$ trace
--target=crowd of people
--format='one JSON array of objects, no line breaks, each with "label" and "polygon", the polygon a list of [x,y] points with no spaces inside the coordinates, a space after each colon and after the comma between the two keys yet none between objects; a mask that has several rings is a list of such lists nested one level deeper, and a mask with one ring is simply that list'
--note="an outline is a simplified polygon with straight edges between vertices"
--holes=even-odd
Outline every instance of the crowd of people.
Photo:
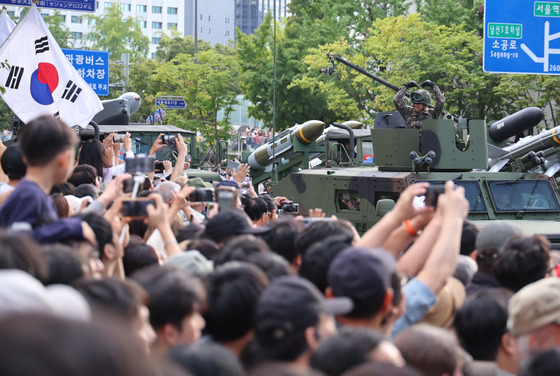
[{"label": "crowd of people", "polygon": [[258,147],[267,143],[272,140],[273,136],[273,132],[269,129],[263,129],[256,127],[243,127],[243,129],[234,131],[231,132],[232,140],[232,150],[253,150]]},{"label": "crowd of people", "polygon": [[[133,158],[129,136],[117,144],[112,134],[102,142],[94,140],[83,142],[76,157],[77,139],[72,130],[56,118],[41,116],[21,129],[16,143],[1,148],[0,226],[0,375],[87,375],[302,376],[421,375],[425,376],[492,375],[550,376],[560,374],[560,287],[556,257],[545,237],[524,235],[514,223],[495,221],[479,229],[466,219],[470,207],[462,189],[449,180],[435,207],[417,206],[415,198],[426,193],[429,183],[415,183],[404,190],[392,210],[361,236],[349,221],[325,216],[318,207],[305,217],[280,212],[286,198],[257,194],[250,183],[248,165],[242,165],[224,180],[212,184],[184,173],[186,148],[177,137],[178,160],[161,176],[149,171],[130,174],[119,155],[123,147],[128,158]],[[191,193],[212,187],[222,199],[198,200]],[[150,151],[151,156],[165,146],[158,137]],[[132,214],[130,202],[147,204]]]}]

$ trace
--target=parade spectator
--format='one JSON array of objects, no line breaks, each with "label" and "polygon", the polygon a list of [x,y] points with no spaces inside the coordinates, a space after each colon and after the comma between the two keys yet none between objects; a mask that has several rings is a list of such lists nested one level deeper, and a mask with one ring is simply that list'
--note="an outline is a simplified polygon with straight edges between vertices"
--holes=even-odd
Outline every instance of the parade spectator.
[{"label": "parade spectator", "polygon": [[534,356],[524,368],[524,369],[520,374],[520,376],[551,376],[560,374],[560,349],[556,348],[552,348],[539,353]]},{"label": "parade spectator", "polygon": [[267,361],[286,361],[295,365],[308,366],[311,355],[318,347],[321,342],[333,336],[336,332],[335,322],[332,315],[339,315],[348,312],[352,306],[348,298],[327,299],[308,281],[300,277],[290,276],[276,279],[269,284],[261,294],[257,304],[255,323],[255,336],[246,362],[252,366]]},{"label": "parade spectator", "polygon": [[23,160],[23,153],[19,144],[15,143],[8,146],[1,156],[0,160],[1,168],[4,173],[8,177],[8,181],[0,183],[0,203],[4,201],[7,196],[6,193],[13,190],[19,183],[24,176],[25,176],[27,167]]},{"label": "parade spectator", "polygon": [[545,277],[550,266],[550,245],[547,239],[543,236],[535,235],[531,237],[527,237],[519,235],[515,235],[510,237],[500,250],[494,268],[494,273],[501,286],[516,292],[525,286],[529,284]]},{"label": "parade spectator", "polygon": [[205,299],[205,292],[202,285],[197,279],[188,276],[182,271],[170,266],[150,266],[139,271],[133,275],[133,279],[139,283],[147,291],[149,299],[148,306],[150,317],[150,321],[156,333],[156,339],[151,348],[152,354],[157,357],[161,357],[171,348],[181,344],[198,342],[205,322],[200,313]]},{"label": "parade spectator", "polygon": [[128,278],[137,271],[143,268],[153,265],[158,265],[160,262],[159,258],[154,248],[140,241],[136,241],[132,244],[130,244],[125,249],[123,260],[123,265],[125,274]]},{"label": "parade spectator", "polygon": [[101,279],[94,279],[82,280],[75,283],[74,287],[84,295],[93,308],[102,310],[101,313],[114,315],[121,320],[124,325],[129,325],[130,331],[138,340],[143,346],[146,355],[149,354],[150,346],[155,339],[155,333],[149,321],[149,312],[146,306],[148,299],[146,291],[137,283],[131,280],[120,280],[105,277]]},{"label": "parade spectator", "polygon": [[240,356],[244,348],[253,336],[254,313],[258,298],[268,283],[268,278],[260,269],[253,265],[241,262],[229,262],[216,269],[207,279],[208,310],[205,316],[207,324],[206,331],[214,341],[218,342],[230,349],[235,355]]},{"label": "parade spectator", "polygon": [[462,307],[456,313],[454,325],[455,332],[462,347],[477,361],[488,361],[495,362],[502,376],[518,374],[521,359],[516,341],[507,328],[507,305],[512,293],[505,289],[485,289],[470,296]]},{"label": "parade spectator", "polygon": [[394,338],[394,343],[401,353],[407,364],[418,370],[425,376],[445,376],[460,375],[463,364],[459,352],[459,347],[453,334],[443,329],[424,324],[419,324],[405,330]]},{"label": "parade spectator", "polygon": [[390,342],[386,340],[384,335],[380,332],[361,328],[344,327],[334,336],[324,341],[314,353],[311,358],[311,366],[329,376],[338,376],[354,367],[358,366],[369,361],[381,363],[391,363],[398,366],[404,366],[405,362],[397,348]]},{"label": "parade spectator", "polygon": [[77,138],[70,128],[60,120],[47,116],[43,116],[32,121],[20,130],[19,140],[27,165],[26,175],[2,205],[0,209],[0,226],[9,227],[15,224],[24,223],[38,242],[43,243],[51,243],[70,237],[83,237],[92,243],[96,243],[95,236],[90,227],[78,218],[59,218],[48,195],[54,185],[62,183],[66,180],[73,168],[76,142]]},{"label": "parade spectator", "polygon": [[349,247],[353,240],[353,236],[345,235],[338,235],[330,236],[315,243],[310,247],[302,258],[301,266],[298,273],[300,276],[309,280],[324,294],[328,285],[327,277],[329,268],[331,263],[338,254],[344,249]]},{"label": "parade spectator", "polygon": [[494,268],[495,262],[498,256],[498,251],[506,242],[510,236],[517,234],[521,234],[521,229],[517,226],[509,222],[503,221],[494,221],[486,225],[480,230],[476,237],[476,260],[478,268],[466,290],[469,295],[486,288],[496,288],[500,286],[494,274]]},{"label": "parade spectator", "polygon": [[200,343],[198,344],[186,344],[175,347],[169,351],[168,356],[171,360],[195,376],[245,376],[246,373],[238,358],[230,351],[221,345],[214,343]]},{"label": "parade spectator", "polygon": [[298,270],[301,264],[301,257],[298,253],[295,246],[295,241],[299,234],[305,227],[304,223],[301,221],[297,221],[290,217],[287,217],[280,220],[271,222],[267,226],[269,230],[259,236],[265,240],[271,249],[271,250],[285,258],[296,271]]},{"label": "parade spectator", "polygon": [[99,323],[89,323],[38,315],[20,315],[0,320],[0,374],[7,376],[24,375],[49,376],[54,375],[70,375],[93,376],[104,375],[127,376],[157,376],[150,362],[143,354],[141,346],[127,330],[109,320]]},{"label": "parade spectator", "polygon": [[77,187],[83,184],[90,184],[95,186],[98,192],[100,191],[99,179],[97,174],[97,170],[93,166],[86,164],[80,164],[75,166],[72,172],[72,175],[68,178],[68,182],[72,184]]},{"label": "parade spectator", "polygon": [[44,281],[45,285],[60,284],[72,285],[76,281],[85,277],[85,273],[84,268],[87,267],[85,258],[79,253],[70,247],[61,244],[43,245],[42,250],[44,258],[48,266],[48,278]]},{"label": "parade spectator", "polygon": [[508,330],[512,335],[516,337],[519,348],[524,359],[527,360],[530,356],[547,349],[560,346],[560,298],[560,279],[554,277],[539,280],[526,286],[513,295],[508,304]]}]

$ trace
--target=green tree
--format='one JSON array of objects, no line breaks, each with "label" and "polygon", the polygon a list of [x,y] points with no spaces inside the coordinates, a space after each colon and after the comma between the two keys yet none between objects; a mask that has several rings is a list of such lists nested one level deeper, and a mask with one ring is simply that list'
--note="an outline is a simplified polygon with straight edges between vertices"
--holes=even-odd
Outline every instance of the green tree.
[{"label": "green tree", "polygon": [[129,71],[129,84],[126,91],[131,91],[139,94],[142,99],[142,104],[137,112],[131,116],[131,121],[138,122],[143,122],[155,108],[155,100],[158,92],[163,91],[163,87],[157,82],[152,80],[151,78],[158,70],[163,63],[158,60],[154,60],[144,58],[132,62]]},{"label": "green tree", "polygon": [[166,122],[195,131],[201,131],[207,140],[213,140],[217,133],[218,138],[228,137],[229,123],[227,116],[221,123],[217,119],[218,110],[224,109],[226,114],[231,113],[233,106],[237,104],[236,97],[239,93],[238,84],[238,71],[233,56],[221,55],[213,49],[197,53],[197,62],[193,61],[195,57],[188,54],[180,54],[170,61],[162,63],[153,63],[157,67],[149,77],[150,85],[144,91],[150,93],[147,99],[151,105],[150,113],[157,108],[152,104],[156,97],[162,95],[184,96],[187,106],[184,110],[168,110],[166,116]]},{"label": "green tree", "polygon": [[109,51],[112,60],[120,60],[122,53],[129,53],[131,61],[146,56],[149,46],[149,38],[143,35],[137,19],[129,17],[124,18],[120,3],[116,2],[106,9],[102,15],[98,16],[86,16],[90,25],[90,31],[85,35],[84,39],[90,43],[93,49],[104,51]]},{"label": "green tree", "polygon": [[72,48],[73,44],[72,33],[68,29],[65,24],[64,20],[58,9],[52,15],[46,16],[45,15],[44,19],[50,31],[57,42],[61,48]]},{"label": "green tree", "polygon": [[[296,77],[307,69],[303,59],[309,47],[299,39],[288,39],[286,30],[279,25],[277,29],[276,64],[276,101],[275,116],[277,129],[282,129],[312,119],[322,120],[334,115],[329,112],[324,96],[304,87],[290,87],[291,83]],[[274,68],[273,19],[269,14],[253,35],[245,35],[238,31],[237,56],[241,72],[241,87],[243,93],[254,105],[248,109],[250,115],[263,121],[268,126],[273,125],[273,82]]]},{"label": "green tree", "polygon": [[478,13],[479,7],[483,4],[484,0],[415,0],[417,10],[422,16],[422,21],[431,22],[440,25],[450,26],[465,23],[468,30],[478,30],[482,36],[482,18]]},{"label": "green tree", "polygon": [[[172,35],[170,36],[163,34],[156,50],[156,59],[163,61],[169,61],[175,58],[179,54],[183,54],[194,55],[194,40],[193,36],[188,36],[182,37],[177,31],[172,31]],[[199,52],[211,50],[212,48],[211,44],[205,41],[199,40],[197,48]]]}]

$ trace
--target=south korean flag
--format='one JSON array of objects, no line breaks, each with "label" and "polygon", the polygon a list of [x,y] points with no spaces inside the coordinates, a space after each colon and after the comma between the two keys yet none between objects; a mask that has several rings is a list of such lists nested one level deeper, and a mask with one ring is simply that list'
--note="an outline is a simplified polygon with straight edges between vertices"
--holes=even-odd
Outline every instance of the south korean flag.
[{"label": "south korean flag", "polygon": [[25,124],[41,115],[50,115],[57,116],[70,126],[78,125],[85,128],[91,120],[103,107],[98,97],[67,59],[56,42],[45,23],[35,4],[33,4],[28,12],[15,28],[0,48],[0,61],[8,63],[10,69],[0,69],[0,85],[4,86],[6,91],[2,97],[11,109]]}]

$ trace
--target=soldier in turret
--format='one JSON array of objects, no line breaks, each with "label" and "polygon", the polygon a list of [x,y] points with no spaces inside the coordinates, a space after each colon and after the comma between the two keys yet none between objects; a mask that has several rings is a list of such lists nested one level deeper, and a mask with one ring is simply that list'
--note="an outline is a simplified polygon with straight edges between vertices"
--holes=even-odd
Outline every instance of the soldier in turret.
[{"label": "soldier in turret", "polygon": [[418,84],[413,80],[403,85],[393,99],[396,108],[405,120],[406,129],[416,128],[421,130],[423,120],[430,119],[438,119],[442,113],[445,102],[445,98],[444,94],[436,84],[428,79],[420,85],[425,88],[430,87],[433,91],[436,98],[436,103],[434,107],[431,107],[431,96],[428,91],[423,89],[417,90],[411,93],[411,99],[413,106],[411,107],[404,103],[404,97],[407,90],[414,87],[419,88]]}]

